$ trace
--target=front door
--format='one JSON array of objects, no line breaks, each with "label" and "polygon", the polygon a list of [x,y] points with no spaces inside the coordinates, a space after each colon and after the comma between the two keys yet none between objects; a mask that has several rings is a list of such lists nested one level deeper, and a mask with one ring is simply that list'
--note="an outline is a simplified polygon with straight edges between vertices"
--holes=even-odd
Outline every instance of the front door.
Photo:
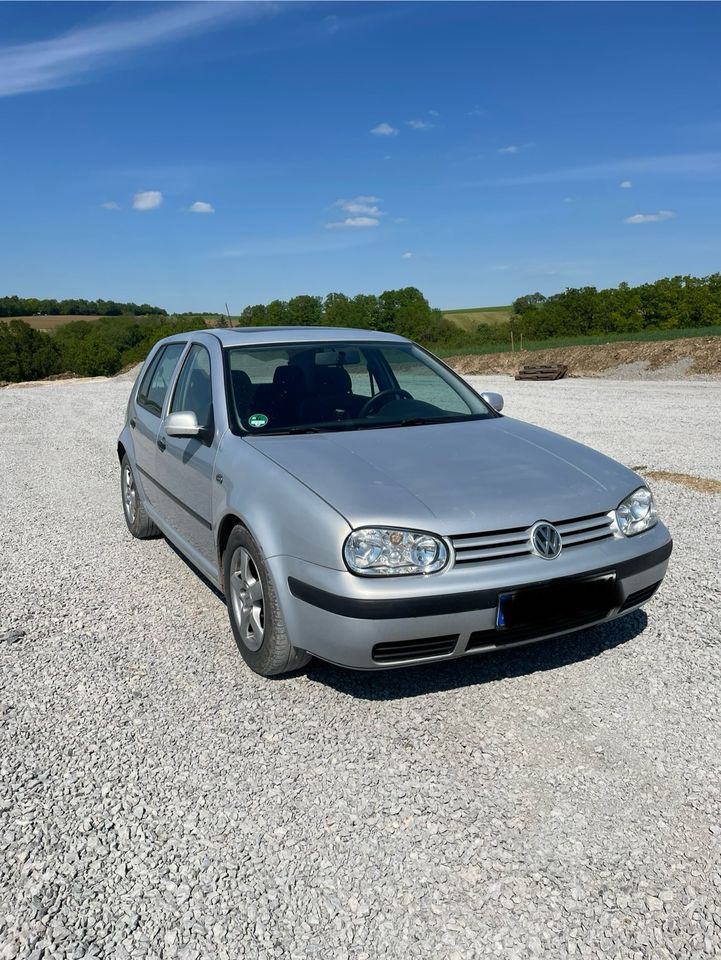
[{"label": "front door", "polygon": [[170,526],[183,541],[191,560],[196,552],[211,565],[215,563],[215,549],[212,528],[212,495],[213,469],[217,448],[214,425],[211,368],[211,360],[207,347],[195,343],[189,349],[178,377],[168,412],[194,412],[203,431],[198,438],[170,437],[161,426],[157,439],[155,459],[155,474],[158,485],[158,510]]}]

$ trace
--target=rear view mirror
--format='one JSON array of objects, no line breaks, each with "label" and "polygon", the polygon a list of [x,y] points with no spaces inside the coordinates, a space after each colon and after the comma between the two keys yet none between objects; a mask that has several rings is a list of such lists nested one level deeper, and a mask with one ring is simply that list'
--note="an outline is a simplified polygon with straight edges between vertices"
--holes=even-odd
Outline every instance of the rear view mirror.
[{"label": "rear view mirror", "polygon": [[166,418],[163,425],[166,433],[170,436],[181,437],[198,437],[201,431],[195,412],[191,411],[183,411],[169,414]]},{"label": "rear view mirror", "polygon": [[315,356],[315,364],[318,366],[341,366],[358,364],[361,362],[360,351],[356,349],[330,349],[317,352]]},{"label": "rear view mirror", "polygon": [[481,398],[497,412],[501,412],[504,406],[504,400],[501,394],[494,392],[481,392]]}]

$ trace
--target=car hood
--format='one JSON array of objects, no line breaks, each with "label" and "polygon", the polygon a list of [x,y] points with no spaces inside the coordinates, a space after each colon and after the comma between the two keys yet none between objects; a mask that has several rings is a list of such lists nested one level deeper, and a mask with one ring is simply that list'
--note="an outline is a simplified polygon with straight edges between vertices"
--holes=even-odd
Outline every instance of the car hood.
[{"label": "car hood", "polygon": [[555,522],[610,510],[643,481],[629,469],[590,448],[552,432],[506,417],[486,420],[358,431],[245,438],[258,450],[320,496],[354,527],[365,525],[402,525],[451,535],[529,525],[542,518]]}]

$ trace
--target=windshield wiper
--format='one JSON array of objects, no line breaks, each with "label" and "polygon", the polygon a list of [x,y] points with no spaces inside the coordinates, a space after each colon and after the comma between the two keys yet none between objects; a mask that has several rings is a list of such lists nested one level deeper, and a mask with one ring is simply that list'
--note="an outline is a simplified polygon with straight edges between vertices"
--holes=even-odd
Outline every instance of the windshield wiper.
[{"label": "windshield wiper", "polygon": [[451,421],[452,423],[452,418],[444,417],[435,418],[421,417],[402,419],[401,421],[391,422],[386,425],[390,427],[397,427],[423,425],[434,424]]}]

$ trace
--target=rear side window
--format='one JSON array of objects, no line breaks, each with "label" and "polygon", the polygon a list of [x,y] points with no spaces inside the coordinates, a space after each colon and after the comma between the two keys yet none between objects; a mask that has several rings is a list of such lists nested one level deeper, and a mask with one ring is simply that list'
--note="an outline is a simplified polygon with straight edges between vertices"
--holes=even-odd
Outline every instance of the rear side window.
[{"label": "rear side window", "polygon": [[181,342],[170,344],[160,350],[157,356],[151,364],[145,375],[138,391],[137,402],[151,413],[160,417],[165,398],[174,370],[186,344]]}]

